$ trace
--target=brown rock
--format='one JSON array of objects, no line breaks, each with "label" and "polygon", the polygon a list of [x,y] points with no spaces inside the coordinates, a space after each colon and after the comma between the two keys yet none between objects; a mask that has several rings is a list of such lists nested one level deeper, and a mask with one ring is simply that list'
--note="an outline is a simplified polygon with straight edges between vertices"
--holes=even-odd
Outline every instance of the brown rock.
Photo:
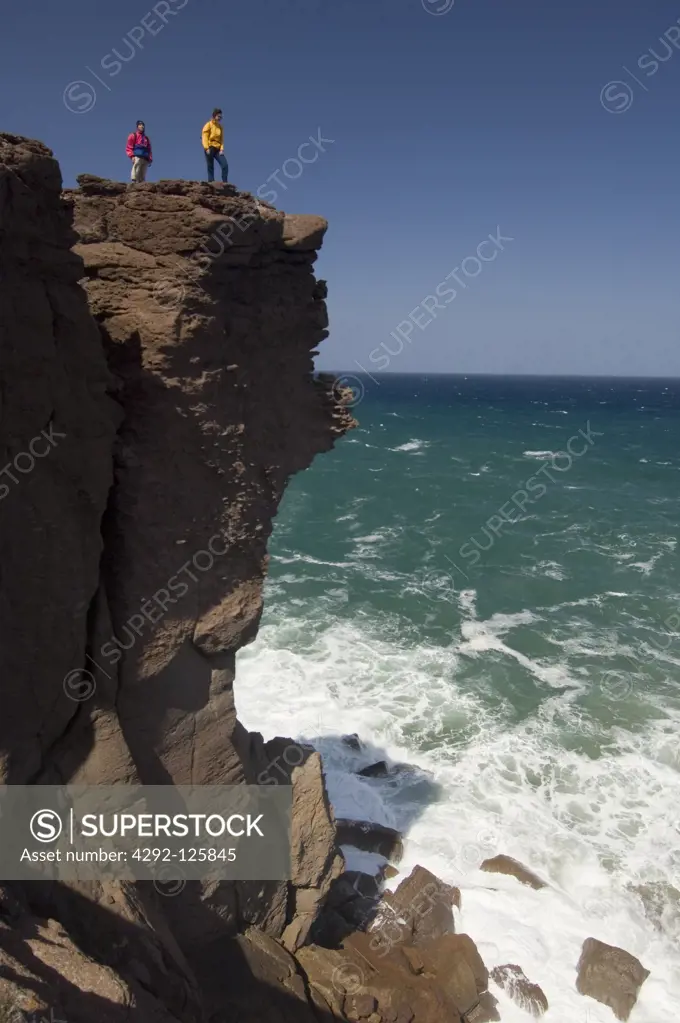
[{"label": "brown rock", "polygon": [[545,882],[530,870],[518,861],[506,855],[500,855],[486,860],[480,866],[481,870],[493,873],[500,873],[513,876],[523,884],[527,885],[537,890],[548,886]]},{"label": "brown rock", "polygon": [[[98,321],[124,418],[119,441],[130,456],[117,466],[107,557],[115,569],[108,587],[111,622],[107,649],[120,654],[117,640],[129,647],[117,664],[120,688],[116,704],[127,743],[145,783],[237,783],[249,777],[247,737],[236,720],[233,695],[236,650],[254,638],[259,622],[271,522],[287,480],[350,426],[351,417],[312,376],[311,353],[325,335],[327,316],[311,268],[326,225],[322,218],[286,216],[229,187],[218,190],[197,183],[165,181],[130,190],[89,176],[80,179],[81,189],[67,192],[82,240],[77,250],[85,262],[89,303]],[[128,621],[144,607],[153,614],[159,592],[166,606],[134,636]]]},{"label": "brown rock", "polygon": [[649,971],[631,954],[617,947],[608,945],[593,938],[588,938],[584,943],[577,967],[577,990],[610,1007],[619,1020],[627,1021],[636,1002],[640,988],[649,975]]},{"label": "brown rock", "polygon": [[502,1019],[497,1008],[497,1000],[487,991],[480,996],[478,1004],[462,1017],[463,1023],[497,1023]]},{"label": "brown rock", "polygon": [[[74,207],[91,308],[97,318],[124,417],[119,442],[127,454],[116,465],[116,485],[109,504],[108,597],[111,623],[93,649],[118,652],[117,639],[128,647],[118,663],[117,715],[136,766],[146,783],[224,784],[258,780],[268,765],[261,763],[262,746],[237,721],[233,694],[236,650],[254,638],[260,618],[270,525],[288,478],[333,444],[352,421],[351,416],[312,375],[312,352],[325,335],[328,315],[311,267],[326,224],[319,218],[290,218],[229,187],[218,191],[193,182],[160,182],[134,190],[86,177],[66,198]],[[328,852],[327,832],[320,823],[329,813],[316,783],[301,797],[296,778],[295,869],[299,895],[285,884],[223,886],[201,899],[213,922],[184,895],[168,909],[186,952],[200,962],[200,947],[216,936],[212,930],[258,923],[293,948],[305,940],[323,893],[339,868]],[[129,625],[132,616],[153,607],[158,593],[167,606],[135,636]],[[264,783],[285,784],[293,760],[278,763]],[[311,839],[301,822],[309,809],[320,829]],[[315,880],[319,861],[327,862],[329,877]]]},{"label": "brown rock", "polygon": [[661,882],[649,882],[636,886],[632,886],[632,890],[636,893],[641,900],[647,917],[659,931],[675,928],[680,922],[680,890],[671,885]]},{"label": "brown rock", "polygon": [[[57,162],[42,143],[0,133],[0,281],[0,386],[1,402],[0,465],[10,467],[0,481],[0,535],[7,538],[1,552],[0,677],[8,682],[3,687],[0,727],[0,784],[22,784],[42,770],[45,755],[87,708],[81,698],[96,681],[86,661],[87,617],[98,589],[102,543],[101,524],[113,478],[112,446],[121,414],[106,392],[111,382],[97,328],[78,282],[84,274],[82,260],[70,250],[76,237],[60,197],[61,177]],[[95,730],[90,721],[87,731],[90,744]]]},{"label": "brown rock", "polygon": [[344,1006],[344,1010],[350,1020],[365,1020],[370,1018],[374,1013],[378,1005],[376,998],[372,995],[359,993],[350,995],[345,999]]},{"label": "brown rock", "polygon": [[328,1005],[339,1006],[334,1010],[339,1020],[345,1018],[339,1010],[344,1004],[346,1012],[351,1010],[352,998],[360,994],[374,998],[377,1004],[376,1015],[385,1023],[460,1023],[460,1015],[451,999],[429,973],[415,974],[401,949],[385,952],[374,948],[368,935],[356,932],[346,940],[341,950],[331,950],[310,946],[300,949],[297,957],[308,979],[310,990],[320,992]]},{"label": "brown rock", "polygon": [[506,964],[495,968],[491,972],[491,977],[521,1008],[537,1017],[543,1015],[549,1007],[548,1001],[542,989],[537,985],[530,982],[520,967],[514,964]]},{"label": "brown rock", "polygon": [[375,936],[374,940],[390,947],[405,943],[420,945],[454,930],[452,906],[455,891],[421,866],[416,866],[408,877],[398,887],[395,892],[386,892],[380,903],[375,918],[369,926],[369,932]]},{"label": "brown rock", "polygon": [[304,764],[293,771],[293,813],[291,870],[293,881],[298,888],[316,888],[336,869],[339,877],[343,864],[336,850],[334,821],[325,786],[321,758],[315,751]]},{"label": "brown rock", "polygon": [[293,952],[305,942],[322,903],[336,878],[340,876],[344,867],[343,858],[338,854],[335,842],[335,826],[325,787],[320,755],[314,752],[302,765],[293,771],[293,819],[292,830],[291,877],[295,890],[293,919],[283,932],[282,940],[286,948]]},{"label": "brown rock", "polygon": [[445,982],[448,968],[456,962],[464,962],[468,968],[478,995],[486,991],[488,986],[489,974],[473,940],[467,934],[444,934],[422,946],[421,950],[429,972],[435,974],[440,982]]},{"label": "brown rock", "polygon": [[294,249],[303,251],[314,252],[321,247],[324,235],[328,226],[327,221],[320,217],[309,215],[285,215],[284,219],[282,240],[287,249]]},{"label": "brown rock", "polygon": [[[15,1023],[47,1010],[47,1018],[67,1020],[71,1023],[87,1023],[94,1019],[103,1023],[126,1023],[130,1018],[131,1005],[148,1023],[193,1023],[197,1005],[176,1006],[177,1015],[164,1005],[162,999],[147,989],[146,978],[138,980],[131,968],[126,979],[112,969],[89,958],[78,948],[60,924],[53,920],[41,920],[24,915],[19,924],[10,929],[0,922],[0,974],[12,981],[6,981],[2,992],[7,1010],[3,1023]],[[7,1014],[16,1010],[15,1016]]]},{"label": "brown rock", "polygon": [[298,1023],[317,1023],[317,1017],[309,1003],[305,981],[297,962],[279,943],[256,928],[249,928],[246,933],[225,941],[219,940],[205,950],[206,959],[203,972],[206,1015],[209,1019],[221,1019],[272,1022],[282,1020]]},{"label": "brown rock", "polygon": [[[424,949],[428,969],[433,972],[438,984],[457,1007],[462,1016],[478,1004],[479,994],[472,969],[463,955],[458,954],[458,949],[449,950],[443,939],[438,939],[436,950],[428,948]],[[455,934],[447,937],[460,937]]]},{"label": "brown rock", "polygon": [[419,950],[415,947],[407,945],[404,945],[401,950],[409,965],[412,972],[416,975],[424,974],[425,969],[425,963]]}]

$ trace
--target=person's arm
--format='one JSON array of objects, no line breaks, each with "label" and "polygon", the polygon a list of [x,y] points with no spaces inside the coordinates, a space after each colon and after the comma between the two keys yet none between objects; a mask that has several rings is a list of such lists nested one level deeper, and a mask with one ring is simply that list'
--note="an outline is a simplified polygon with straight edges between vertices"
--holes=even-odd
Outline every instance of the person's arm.
[{"label": "person's arm", "polygon": [[224,128],[223,123],[220,123],[221,135],[220,154],[224,153]]},{"label": "person's arm", "polygon": [[207,122],[204,126],[202,130],[202,142],[204,150],[207,150],[209,147],[210,133],[210,122]]},{"label": "person's arm", "polygon": [[150,140],[147,136],[148,146],[148,163],[151,164],[152,162],[152,149]]},{"label": "person's arm", "polygon": [[128,137],[126,149],[126,153],[128,157],[133,158],[134,154],[133,152],[134,146],[135,133],[131,133]]}]

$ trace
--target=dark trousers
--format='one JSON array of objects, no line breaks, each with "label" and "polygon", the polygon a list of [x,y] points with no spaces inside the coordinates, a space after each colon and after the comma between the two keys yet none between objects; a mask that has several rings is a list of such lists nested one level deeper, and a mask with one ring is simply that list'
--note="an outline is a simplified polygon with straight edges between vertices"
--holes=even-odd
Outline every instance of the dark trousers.
[{"label": "dark trousers", "polygon": [[220,153],[215,147],[211,147],[205,151],[207,167],[208,179],[209,183],[214,181],[214,164],[216,160],[221,169],[221,177],[223,182],[228,182],[228,163],[224,153]]}]

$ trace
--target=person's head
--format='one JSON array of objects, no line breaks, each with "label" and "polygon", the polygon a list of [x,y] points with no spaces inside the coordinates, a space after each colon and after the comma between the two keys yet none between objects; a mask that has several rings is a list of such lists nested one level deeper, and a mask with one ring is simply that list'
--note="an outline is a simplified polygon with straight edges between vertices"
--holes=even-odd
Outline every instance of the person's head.
[{"label": "person's head", "polygon": [[222,119],[222,110],[218,108],[215,108],[212,113],[212,120],[219,123]]},{"label": "person's head", "polygon": [[136,123],[136,131],[139,133],[144,134],[145,132],[145,124],[143,121],[139,120]]}]

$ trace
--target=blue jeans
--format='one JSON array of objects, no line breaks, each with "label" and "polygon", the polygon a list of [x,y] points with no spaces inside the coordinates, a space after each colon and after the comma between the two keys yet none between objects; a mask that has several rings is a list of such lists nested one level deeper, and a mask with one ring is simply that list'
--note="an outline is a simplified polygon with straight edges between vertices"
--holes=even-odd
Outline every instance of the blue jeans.
[{"label": "blue jeans", "polygon": [[220,153],[214,146],[204,151],[206,157],[208,177],[209,182],[214,182],[214,162],[217,161],[221,169],[221,175],[223,183],[228,181],[228,163],[224,153]]}]

